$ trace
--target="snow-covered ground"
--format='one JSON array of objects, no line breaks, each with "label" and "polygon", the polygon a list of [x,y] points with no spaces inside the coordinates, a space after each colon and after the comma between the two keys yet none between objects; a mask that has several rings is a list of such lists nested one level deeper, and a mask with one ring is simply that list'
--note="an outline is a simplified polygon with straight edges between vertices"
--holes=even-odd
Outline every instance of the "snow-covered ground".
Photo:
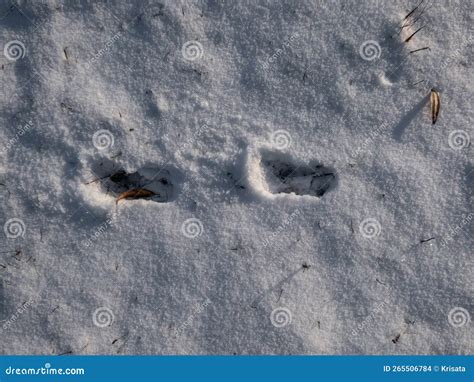
[{"label": "snow-covered ground", "polygon": [[[144,1],[4,0],[0,5],[1,80],[0,137],[0,354],[472,354],[473,274],[473,230],[472,187],[474,182],[472,112],[473,2],[424,0],[406,20],[405,16],[419,4],[415,1]],[[429,97],[432,87],[440,94],[441,108],[437,123],[432,125]],[[115,200],[126,191],[140,198]]]}]

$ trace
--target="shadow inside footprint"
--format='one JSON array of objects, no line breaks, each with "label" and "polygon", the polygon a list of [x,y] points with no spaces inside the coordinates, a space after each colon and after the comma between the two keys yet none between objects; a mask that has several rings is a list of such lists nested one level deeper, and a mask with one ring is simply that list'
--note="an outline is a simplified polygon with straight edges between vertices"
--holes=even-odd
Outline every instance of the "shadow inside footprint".
[{"label": "shadow inside footprint", "polygon": [[102,161],[93,167],[93,171],[97,178],[100,182],[100,186],[104,192],[111,193],[117,197],[127,191],[141,189],[151,191],[154,195],[145,199],[163,203],[172,201],[175,197],[175,180],[176,174],[173,174],[169,169],[161,168],[156,166],[150,165],[142,167],[134,172],[128,172],[111,161]]},{"label": "shadow inside footprint", "polygon": [[263,152],[261,162],[263,167],[263,171],[269,191],[274,194],[281,193],[293,193],[297,195],[308,195],[317,197],[321,197],[328,191],[335,187],[337,180],[336,170],[316,162],[312,162],[307,165],[301,164],[296,164],[286,157],[279,153]]}]

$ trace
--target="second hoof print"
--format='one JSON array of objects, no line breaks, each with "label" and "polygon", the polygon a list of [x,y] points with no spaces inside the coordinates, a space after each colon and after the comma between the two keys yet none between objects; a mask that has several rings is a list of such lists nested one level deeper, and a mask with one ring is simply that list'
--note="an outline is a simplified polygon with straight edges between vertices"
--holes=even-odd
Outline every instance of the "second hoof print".
[{"label": "second hoof print", "polygon": [[261,179],[262,187],[272,194],[292,194],[300,196],[306,195],[318,198],[323,197],[326,193],[335,188],[338,180],[336,170],[321,163],[314,161],[307,163],[302,163],[297,161],[286,154],[265,150],[261,150],[260,165]]}]

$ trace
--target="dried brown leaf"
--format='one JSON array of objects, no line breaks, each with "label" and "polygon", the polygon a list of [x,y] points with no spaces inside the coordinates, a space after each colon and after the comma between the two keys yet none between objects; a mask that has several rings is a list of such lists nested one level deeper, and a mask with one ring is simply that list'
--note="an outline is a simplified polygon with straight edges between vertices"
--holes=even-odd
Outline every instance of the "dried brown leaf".
[{"label": "dried brown leaf", "polygon": [[133,189],[123,192],[117,197],[116,202],[117,204],[120,200],[127,199],[137,199],[150,197],[156,195],[156,193],[152,191],[145,189],[137,188],[139,189]]},{"label": "dried brown leaf", "polygon": [[435,124],[437,120],[440,109],[440,99],[439,94],[435,89],[431,89],[431,95],[430,99],[431,107],[432,120],[432,124]]}]

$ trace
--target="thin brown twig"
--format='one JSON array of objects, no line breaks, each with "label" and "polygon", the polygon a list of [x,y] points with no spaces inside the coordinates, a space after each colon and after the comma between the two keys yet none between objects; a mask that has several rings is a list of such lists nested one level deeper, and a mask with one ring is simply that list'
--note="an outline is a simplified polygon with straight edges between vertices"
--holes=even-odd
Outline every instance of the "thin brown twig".
[{"label": "thin brown twig", "polygon": [[425,0],[421,0],[419,4],[408,13],[403,20],[405,20],[409,18],[419,7],[423,2]]},{"label": "thin brown twig", "polygon": [[426,26],[424,25],[418,29],[407,38],[404,42],[407,43],[413,38],[415,34],[416,34]]},{"label": "thin brown twig", "polygon": [[423,47],[425,48],[420,48],[409,52],[409,54],[414,53],[420,51],[427,50],[425,49],[432,50],[428,47]]}]

